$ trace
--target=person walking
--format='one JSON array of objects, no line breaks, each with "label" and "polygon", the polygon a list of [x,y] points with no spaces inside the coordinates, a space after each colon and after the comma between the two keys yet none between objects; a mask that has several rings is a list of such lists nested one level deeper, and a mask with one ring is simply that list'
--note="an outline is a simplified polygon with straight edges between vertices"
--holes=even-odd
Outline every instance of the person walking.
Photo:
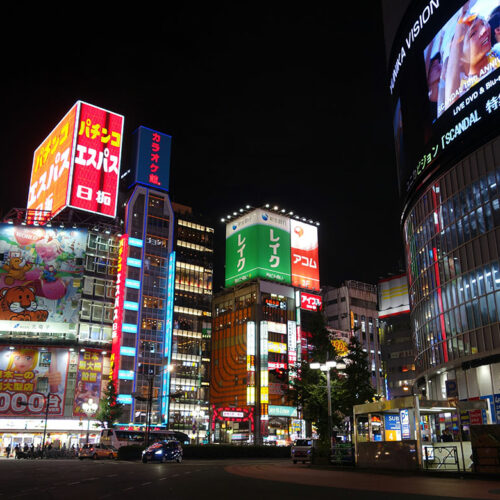
[{"label": "person walking", "polygon": [[6,450],[5,448],[6,456],[7,458],[11,458],[10,457],[11,448],[10,445],[7,445]]}]

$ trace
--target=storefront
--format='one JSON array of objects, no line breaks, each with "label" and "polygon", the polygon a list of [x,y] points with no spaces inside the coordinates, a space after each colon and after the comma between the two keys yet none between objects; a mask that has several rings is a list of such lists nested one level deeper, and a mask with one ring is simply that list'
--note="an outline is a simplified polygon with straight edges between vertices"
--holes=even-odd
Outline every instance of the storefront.
[{"label": "storefront", "polygon": [[483,401],[431,401],[412,396],[387,401],[383,401],[354,406],[355,456],[357,465],[363,467],[407,470],[430,469],[468,471],[472,466],[472,451],[470,437],[470,414],[479,411],[486,411],[487,404]]},{"label": "storefront", "polygon": [[23,448],[25,444],[29,446],[33,445],[36,448],[43,445],[43,437],[45,432],[45,444],[50,445],[56,449],[60,449],[64,448],[69,449],[73,446],[77,448],[87,441],[87,430],[90,443],[98,442],[101,429],[99,422],[91,419],[89,423],[86,419],[79,420],[61,419],[49,419],[45,425],[45,419],[28,419],[2,418],[0,421],[0,447],[2,454],[8,445],[13,449],[18,445]]}]

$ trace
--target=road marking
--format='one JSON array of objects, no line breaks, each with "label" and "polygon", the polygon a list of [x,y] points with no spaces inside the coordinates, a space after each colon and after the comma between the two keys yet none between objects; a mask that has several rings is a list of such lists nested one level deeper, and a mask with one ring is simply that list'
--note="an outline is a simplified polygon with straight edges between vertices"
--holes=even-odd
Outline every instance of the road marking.
[{"label": "road marking", "polygon": [[160,481],[168,479],[168,477],[163,477],[159,479]]},{"label": "road marking", "polygon": [[140,484],[142,485],[140,486],[145,486],[151,484],[151,482],[145,482]]},{"label": "road marking", "polygon": [[122,489],[122,492],[128,491],[134,489],[133,485],[132,487],[130,487]]},{"label": "road marking", "polygon": [[68,483],[68,486],[77,485],[75,484],[80,484],[80,481],[75,481],[77,482]]}]

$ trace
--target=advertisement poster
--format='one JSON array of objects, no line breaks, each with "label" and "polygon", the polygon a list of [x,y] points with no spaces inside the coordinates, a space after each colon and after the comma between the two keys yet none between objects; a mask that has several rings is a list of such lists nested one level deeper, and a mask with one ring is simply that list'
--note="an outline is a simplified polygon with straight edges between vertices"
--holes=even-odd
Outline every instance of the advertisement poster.
[{"label": "advertisement poster", "polygon": [[0,416],[20,416],[45,415],[47,395],[50,391],[48,416],[62,416],[64,412],[64,404],[67,370],[69,359],[69,352],[65,349],[33,347],[21,347],[13,349],[6,347],[0,347]]},{"label": "advertisement poster", "polygon": [[401,441],[401,425],[400,418],[398,414],[384,414],[385,436],[385,441]]},{"label": "advertisement poster", "polygon": [[85,352],[80,352],[78,362],[75,395],[73,403],[73,416],[87,416],[82,409],[82,404],[91,399],[96,403],[100,401],[103,361],[102,356],[99,352],[86,350]]},{"label": "advertisement poster", "polygon": [[[76,103],[67,114],[34,153],[27,207],[28,209],[46,211],[53,216],[60,212],[66,205],[67,193],[71,171],[71,159],[73,155],[73,141],[77,110]],[[38,213],[32,220],[41,221],[48,217]]]},{"label": "advertisement poster", "polygon": [[79,209],[112,217],[116,216],[116,208],[121,157],[122,139],[124,120],[122,116],[88,104],[81,102],[79,119],[76,131],[77,135],[70,200],[70,205]]},{"label": "advertisement poster", "polygon": [[315,226],[291,219],[291,249],[292,285],[302,288],[318,291],[320,290],[319,269],[318,236],[318,231],[316,226]]},{"label": "advertisement poster", "polygon": [[53,323],[65,324],[74,329],[78,319],[79,303],[80,299],[87,234],[86,230],[30,226],[16,226],[8,224],[0,224],[0,319],[4,328],[10,323],[14,331],[21,321],[29,331],[46,331],[41,326]]},{"label": "advertisement poster", "polygon": [[290,219],[280,215],[260,209],[257,209],[227,224],[226,229],[226,265],[225,286],[231,286],[258,277],[282,283],[291,283],[290,238]]}]

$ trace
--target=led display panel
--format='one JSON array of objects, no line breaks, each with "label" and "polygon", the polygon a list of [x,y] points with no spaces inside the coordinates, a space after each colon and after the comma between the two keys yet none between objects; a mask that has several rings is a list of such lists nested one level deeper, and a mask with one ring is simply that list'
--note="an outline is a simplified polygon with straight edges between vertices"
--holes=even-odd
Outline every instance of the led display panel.
[{"label": "led display panel", "polygon": [[287,284],[291,283],[290,218],[261,209],[257,209],[231,222],[226,225],[226,265],[225,286],[228,287],[258,277]]},{"label": "led display panel", "polygon": [[465,2],[461,0],[414,0],[400,23],[398,32],[394,40],[389,61],[389,88],[393,101],[393,123],[400,193],[404,203],[423,185],[430,176],[454,164],[471,151],[497,135],[500,110],[500,0],[478,0]]},{"label": "led display panel", "polygon": [[318,241],[318,231],[316,226],[292,219],[291,222],[291,259],[292,285],[298,287],[318,291],[320,290]]},{"label": "led display panel", "polygon": [[122,147],[122,139],[124,120],[122,116],[83,102],[78,101],[34,153],[33,163],[27,203],[28,209],[48,212],[29,216],[30,222],[51,219],[67,206],[115,218]]}]

